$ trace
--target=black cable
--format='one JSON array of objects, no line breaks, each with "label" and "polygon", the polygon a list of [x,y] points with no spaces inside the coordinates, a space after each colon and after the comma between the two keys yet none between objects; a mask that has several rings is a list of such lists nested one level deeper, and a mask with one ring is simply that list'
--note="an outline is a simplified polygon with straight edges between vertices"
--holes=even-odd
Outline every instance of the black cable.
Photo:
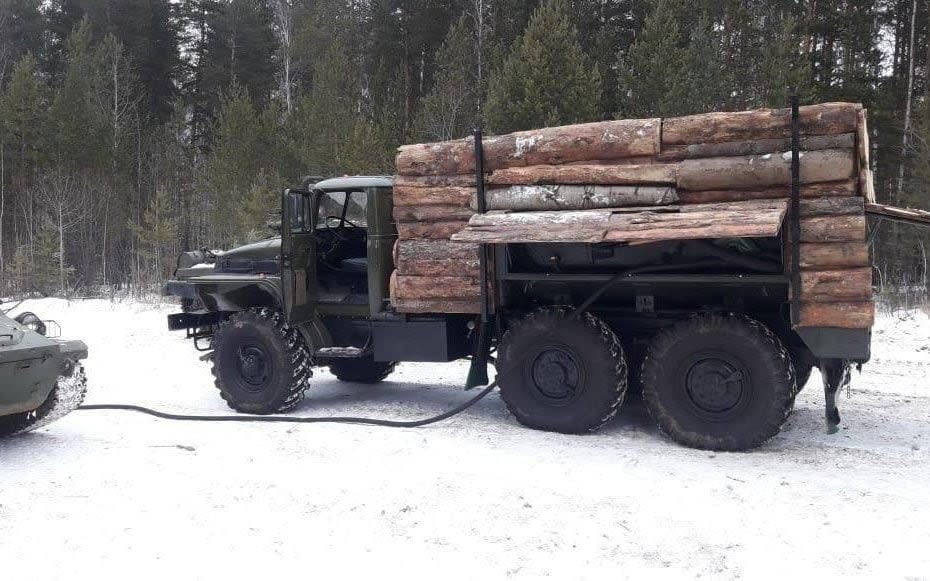
[{"label": "black cable", "polygon": [[463,404],[436,416],[420,420],[407,421],[387,420],[353,417],[304,417],[282,416],[226,415],[190,415],[169,413],[150,409],[142,406],[127,404],[103,404],[83,405],[78,408],[79,411],[111,410],[136,412],[162,419],[178,421],[225,422],[247,423],[245,422],[306,424],[313,423],[337,423],[386,427],[409,428],[421,427],[442,421],[458,414],[473,406],[493,391],[498,386],[495,380],[477,395]]}]

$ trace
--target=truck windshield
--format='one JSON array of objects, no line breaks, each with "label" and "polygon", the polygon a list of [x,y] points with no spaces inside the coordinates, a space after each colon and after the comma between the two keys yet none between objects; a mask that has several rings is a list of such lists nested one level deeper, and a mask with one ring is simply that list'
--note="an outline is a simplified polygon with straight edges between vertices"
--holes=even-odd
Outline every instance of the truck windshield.
[{"label": "truck windshield", "polygon": [[317,217],[317,228],[358,227],[367,227],[367,197],[366,192],[327,192],[321,195]]}]

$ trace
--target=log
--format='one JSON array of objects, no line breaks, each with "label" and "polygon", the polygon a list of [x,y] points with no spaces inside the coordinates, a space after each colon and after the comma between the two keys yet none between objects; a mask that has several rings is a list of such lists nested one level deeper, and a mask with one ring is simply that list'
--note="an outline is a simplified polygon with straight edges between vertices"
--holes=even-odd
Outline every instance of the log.
[{"label": "log", "polygon": [[[523,186],[519,185],[501,189],[491,189],[486,192],[487,210],[535,211],[540,210],[575,210],[632,206],[655,206],[675,203],[678,199],[674,188],[665,186],[599,186],[553,185]],[[477,210],[477,202],[473,199],[471,208]]]},{"label": "log", "polygon": [[412,186],[395,186],[393,192],[393,206],[412,206],[435,205],[455,206],[467,208],[470,204],[475,191],[475,187],[452,187],[430,186],[426,187]]},{"label": "log", "polygon": [[867,111],[864,109],[859,112],[857,120],[857,142],[858,162],[860,185],[860,190],[867,203],[876,203],[875,199],[874,182],[871,168],[870,155],[871,150],[867,119]]},{"label": "log", "polygon": [[583,242],[596,243],[601,242],[608,227],[611,214],[610,210],[584,210],[578,211],[533,212],[518,213],[492,212],[485,214],[476,214],[469,223],[467,228],[453,237],[454,242],[482,242],[486,243],[501,242]]},{"label": "log", "polygon": [[809,218],[802,217],[800,227],[802,243],[849,242],[864,242],[866,238],[866,220],[864,215],[851,215],[849,216],[828,216]]},{"label": "log", "polygon": [[672,185],[676,183],[677,166],[673,164],[651,164],[649,165],[570,165],[556,166],[550,165],[503,169],[493,172],[488,179],[488,184],[496,185],[580,184],[585,185],[631,185],[664,184]]},{"label": "log", "polygon": [[395,193],[398,189],[415,188],[442,187],[457,187],[474,188],[476,184],[476,180],[473,173],[468,175],[438,175],[416,176],[394,175],[393,182]]},{"label": "log", "polygon": [[866,301],[872,299],[872,267],[862,267],[853,269],[814,271],[801,271],[801,302],[849,302]]},{"label": "log", "polygon": [[[791,149],[791,138],[778,138],[716,143],[702,143],[687,145],[678,145],[664,146],[657,158],[662,161],[679,161],[687,159],[759,155],[788,151]],[[827,149],[853,149],[856,144],[856,134],[851,132],[834,135],[818,135],[802,137],[800,145],[801,151],[811,151]]]},{"label": "log", "polygon": [[[784,186],[771,187],[755,189],[736,189],[693,191],[679,189],[677,193],[681,204],[696,204],[716,202],[737,201],[757,199],[767,199],[790,198],[790,187]],[[834,196],[851,196],[856,194],[857,190],[856,180],[849,180],[802,185],[800,193],[803,198],[808,198]]]},{"label": "log", "polygon": [[481,311],[481,304],[480,299],[463,299],[459,300],[453,299],[410,299],[392,298],[392,304],[397,312],[411,314],[441,313],[458,314],[479,314]]},{"label": "log", "polygon": [[864,212],[864,200],[860,197],[827,197],[801,200],[800,207],[802,217],[832,216],[849,215],[862,215]]},{"label": "log", "polygon": [[[787,186],[791,184],[791,152],[785,152],[758,156],[722,157],[681,161],[678,170],[678,188],[688,190],[747,189],[770,186]],[[803,184],[844,180],[854,176],[854,155],[852,150],[833,150],[801,152],[801,180]]]},{"label": "log", "polygon": [[[488,137],[483,140],[485,169],[489,171],[505,168],[535,165],[558,165],[573,162],[593,160],[611,160],[639,156],[651,156],[659,153],[661,119],[632,119],[555,127]],[[461,140],[401,146],[396,159],[397,174],[407,176],[444,175],[466,175],[474,171],[474,140],[470,137]]]},{"label": "log", "polygon": [[779,208],[744,210],[694,212],[674,214],[659,214],[648,212],[637,214],[616,214],[611,217],[609,229],[604,238],[604,242],[638,242],[695,239],[741,238],[746,237],[774,237],[778,235],[786,210],[784,206]]},{"label": "log", "polygon": [[875,318],[874,303],[870,301],[860,302],[832,303],[802,303],[800,310],[798,327],[825,327],[855,329],[867,329],[872,327]]},{"label": "log", "polygon": [[392,289],[392,298],[421,300],[422,299],[453,299],[458,300],[480,298],[480,283],[478,278],[456,277],[427,277],[403,275],[398,273],[394,277]]},{"label": "log", "polygon": [[469,208],[447,205],[423,205],[421,206],[395,206],[393,209],[393,217],[395,221],[404,222],[420,222],[467,221],[475,213]]},{"label": "log", "polygon": [[434,240],[425,241],[419,240],[400,240],[397,244],[395,263],[399,273],[406,275],[429,276],[463,276],[477,278],[480,274],[480,267],[479,250],[477,245]]},{"label": "log", "polygon": [[[662,126],[662,146],[699,144],[749,140],[791,138],[791,110],[786,109],[763,109],[739,112],[720,112],[665,119]],[[856,132],[858,114],[862,105],[847,103],[828,103],[800,107],[800,131],[802,135],[829,135]]]},{"label": "log", "polygon": [[864,242],[841,243],[802,243],[800,249],[800,265],[802,270],[822,270],[864,267],[871,265],[868,247]]},{"label": "log", "polygon": [[398,234],[401,239],[417,239],[446,240],[450,239],[452,235],[457,233],[464,229],[468,222],[464,221],[452,221],[450,222],[397,222],[397,226]]}]

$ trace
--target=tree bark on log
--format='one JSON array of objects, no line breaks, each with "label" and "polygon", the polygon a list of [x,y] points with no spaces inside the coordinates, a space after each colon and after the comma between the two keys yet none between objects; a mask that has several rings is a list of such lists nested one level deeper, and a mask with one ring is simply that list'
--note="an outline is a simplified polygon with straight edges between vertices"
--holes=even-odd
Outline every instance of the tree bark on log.
[{"label": "tree bark on log", "polygon": [[[680,189],[677,191],[681,204],[695,204],[762,199],[769,199],[790,198],[791,192],[788,186],[776,186],[767,188],[751,189],[736,189],[693,191]],[[857,185],[855,180],[844,180],[835,182],[815,183],[802,185],[800,193],[803,198],[809,198],[833,196],[854,196],[857,191]]]},{"label": "tree bark on log", "polygon": [[456,277],[441,277],[411,276],[398,273],[394,278],[392,290],[392,297],[403,299],[421,300],[426,299],[450,299],[459,300],[480,298],[480,283],[478,278]]},{"label": "tree bark on log", "polygon": [[493,185],[531,185],[554,184],[603,185],[672,185],[676,184],[677,164],[652,164],[650,165],[568,165],[556,166],[550,165],[503,169],[495,171],[489,176],[487,183]]},{"label": "tree bark on log", "polygon": [[868,301],[862,302],[832,303],[805,303],[801,305],[798,327],[824,327],[854,329],[867,329],[873,327],[875,316],[874,302]]},{"label": "tree bark on log", "polygon": [[410,299],[392,298],[392,304],[396,311],[401,313],[414,314],[442,313],[445,314],[479,314],[481,311],[480,299],[465,299],[461,300],[447,299]]},{"label": "tree bark on log", "polygon": [[800,250],[800,265],[802,270],[826,270],[863,267],[871,266],[868,246],[862,242],[851,242],[849,243],[802,243]]},{"label": "tree bark on log", "polygon": [[[791,184],[791,153],[787,152],[757,156],[708,158],[697,160],[687,160],[680,162],[678,170],[678,188],[685,190],[747,189],[771,186],[786,186]],[[854,157],[853,150],[820,150],[809,152],[803,152],[801,156],[801,180],[803,184],[844,180],[854,177]]]},{"label": "tree bark on log", "polygon": [[864,215],[851,215],[849,216],[828,216],[809,218],[802,218],[800,226],[802,243],[851,242],[864,242],[866,238],[866,220]]},{"label": "tree bark on log", "polygon": [[395,221],[404,222],[432,222],[467,221],[475,212],[470,209],[457,206],[443,205],[424,205],[420,206],[395,206],[393,209],[393,217]]},{"label": "tree bark on log", "polygon": [[801,200],[800,208],[802,217],[834,216],[849,215],[860,215],[864,214],[864,200],[860,197],[828,197],[824,198],[805,199]]},{"label": "tree bark on log", "polygon": [[[593,160],[611,160],[639,156],[652,156],[660,151],[661,119],[633,119],[564,126],[519,132],[501,136],[490,136],[483,139],[485,168],[487,172],[505,168],[535,165],[558,165],[573,162]],[[396,159],[397,173],[406,176],[444,175],[469,174],[475,166],[473,137],[461,140],[401,146]]]},{"label": "tree bark on log", "polygon": [[450,222],[396,222],[399,238],[408,240],[413,239],[446,240],[450,239],[453,235],[464,229],[468,223],[467,221],[454,221]]},{"label": "tree bark on log", "polygon": [[[576,210],[633,206],[654,206],[674,204],[678,199],[674,188],[665,186],[596,186],[560,185],[519,185],[501,189],[491,189],[486,192],[487,210],[537,211],[548,210]],[[471,208],[477,210],[477,202],[473,199]]]},{"label": "tree bark on log", "polygon": [[815,271],[801,271],[801,302],[846,302],[869,301],[872,296],[872,267],[863,267],[854,269]]},{"label": "tree bark on log", "polygon": [[427,187],[405,186],[395,186],[393,192],[393,206],[415,206],[432,205],[455,206],[468,208],[475,192],[475,187],[451,187],[431,186]]},{"label": "tree bark on log", "polygon": [[480,264],[479,251],[477,245],[434,240],[427,241],[417,240],[400,240],[397,244],[395,263],[400,274],[433,277],[462,276],[476,278],[480,277]]},{"label": "tree bark on log", "polygon": [[[753,111],[708,113],[662,120],[662,146],[699,144],[749,140],[791,138],[791,109],[762,109]],[[828,135],[855,132],[860,105],[848,103],[829,103],[800,107],[800,131],[802,135]]]},{"label": "tree bark on log", "polygon": [[[660,161],[678,161],[689,159],[759,155],[789,151],[791,147],[791,138],[778,138],[714,143],[702,143],[687,145],[674,145],[663,147],[663,151],[655,157]],[[829,149],[853,149],[856,144],[856,133],[843,133],[835,135],[818,135],[801,137],[801,151],[811,151]]]}]

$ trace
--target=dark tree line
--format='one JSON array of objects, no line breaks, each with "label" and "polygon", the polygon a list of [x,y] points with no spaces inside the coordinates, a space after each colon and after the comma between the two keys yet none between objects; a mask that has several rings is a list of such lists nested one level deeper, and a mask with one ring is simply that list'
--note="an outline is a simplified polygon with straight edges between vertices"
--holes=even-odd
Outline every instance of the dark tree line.
[{"label": "dark tree line", "polygon": [[[150,288],[170,273],[176,252],[186,248],[227,246],[261,235],[268,212],[278,204],[278,190],[308,175],[392,172],[393,151],[401,143],[458,137],[469,132],[479,119],[488,131],[502,132],[549,124],[784,105],[791,86],[807,101],[859,100],[869,107],[878,195],[882,201],[930,208],[930,2],[926,0],[748,0],[0,0],[0,296],[26,290],[57,292],[114,287]],[[882,283],[924,283],[927,238],[890,226],[879,233],[877,253]]]}]

